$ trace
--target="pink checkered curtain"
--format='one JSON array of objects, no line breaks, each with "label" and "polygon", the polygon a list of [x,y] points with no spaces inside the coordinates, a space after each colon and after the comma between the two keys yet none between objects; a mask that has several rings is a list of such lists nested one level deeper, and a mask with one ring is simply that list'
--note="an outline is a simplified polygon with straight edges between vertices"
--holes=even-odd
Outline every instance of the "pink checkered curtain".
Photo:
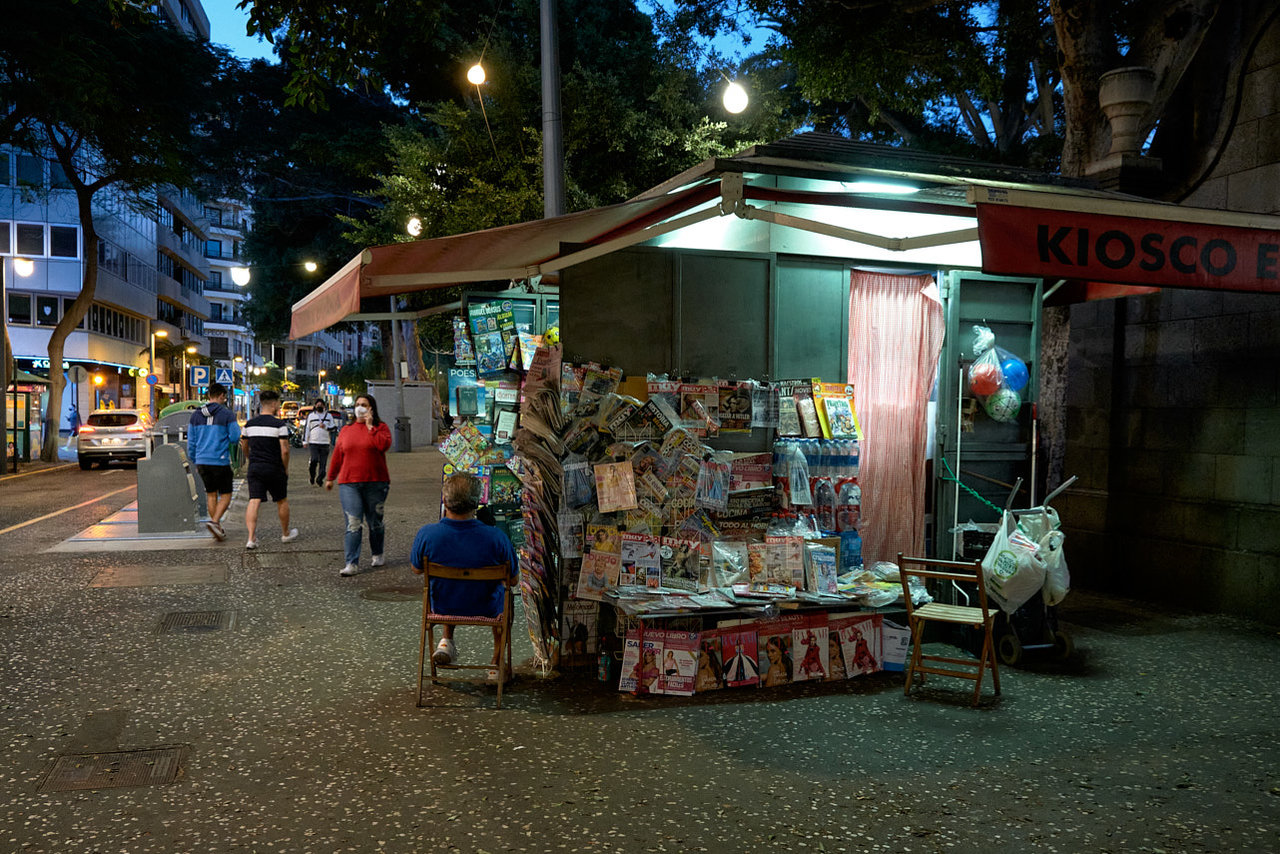
[{"label": "pink checkered curtain", "polygon": [[848,381],[854,385],[856,409],[865,439],[860,448],[860,485],[862,489],[862,523],[860,531],[866,565],[878,560],[896,561],[897,553],[923,556],[927,403],[933,386],[946,327],[936,282],[928,275],[911,276],[853,271],[851,284]]}]

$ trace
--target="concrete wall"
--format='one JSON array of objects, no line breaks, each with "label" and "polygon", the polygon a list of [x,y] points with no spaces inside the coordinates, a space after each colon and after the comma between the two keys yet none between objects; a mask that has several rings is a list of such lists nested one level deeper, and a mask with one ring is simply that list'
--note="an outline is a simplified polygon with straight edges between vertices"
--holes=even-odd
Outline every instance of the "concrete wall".
[{"label": "concrete wall", "polygon": [[[1204,610],[1252,617],[1280,624],[1280,296],[1169,290],[1152,296],[1078,305],[1071,309],[1071,349],[1067,389],[1068,435],[1066,472],[1080,475],[1079,486],[1057,502],[1067,530],[1067,555],[1076,584]],[[1280,28],[1274,26],[1263,39],[1247,76],[1239,122],[1212,176],[1185,202],[1190,205],[1269,213],[1280,211]]]}]

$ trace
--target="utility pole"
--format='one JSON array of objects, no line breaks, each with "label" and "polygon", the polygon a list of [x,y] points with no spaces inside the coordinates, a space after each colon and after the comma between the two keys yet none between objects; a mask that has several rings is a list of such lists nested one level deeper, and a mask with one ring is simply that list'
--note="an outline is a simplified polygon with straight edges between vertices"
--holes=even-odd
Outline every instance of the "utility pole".
[{"label": "utility pole", "polygon": [[558,53],[558,26],[556,0],[540,0],[542,115],[544,190],[544,219],[559,216],[565,212],[564,193],[564,151],[560,91],[560,67]]}]

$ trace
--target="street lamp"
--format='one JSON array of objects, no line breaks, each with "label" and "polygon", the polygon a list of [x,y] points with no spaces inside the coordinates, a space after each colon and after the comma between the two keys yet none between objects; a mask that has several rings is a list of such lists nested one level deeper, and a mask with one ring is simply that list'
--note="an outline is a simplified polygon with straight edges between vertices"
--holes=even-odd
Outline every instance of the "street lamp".
[{"label": "street lamp", "polygon": [[[152,330],[150,337],[149,374],[155,374],[155,346],[157,338],[167,338],[168,334],[167,330],[161,329]],[[149,384],[150,410],[151,417],[153,421],[157,418],[157,410],[155,392],[155,384]]]},{"label": "street lamp", "polygon": [[191,344],[186,347],[183,353],[182,360],[182,372],[180,388],[181,388],[181,399],[185,400],[188,399],[187,382],[188,372],[187,355],[190,354],[194,355],[198,350],[197,345]]},{"label": "street lamp", "polygon": [[324,379],[327,373],[326,369],[320,369],[318,372],[318,382],[319,396],[323,398],[324,396]]}]

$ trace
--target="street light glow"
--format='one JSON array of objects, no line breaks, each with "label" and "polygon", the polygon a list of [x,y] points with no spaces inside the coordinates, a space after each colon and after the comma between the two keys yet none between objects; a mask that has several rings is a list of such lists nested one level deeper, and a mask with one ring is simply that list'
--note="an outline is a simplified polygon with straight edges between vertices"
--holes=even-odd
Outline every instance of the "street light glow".
[{"label": "street light glow", "polygon": [[250,282],[250,271],[248,267],[241,266],[231,267],[230,272],[232,280],[237,286],[244,287]]},{"label": "street light glow", "polygon": [[406,230],[409,235],[416,238],[420,236],[422,232],[422,223],[419,217],[413,216],[408,219],[406,226]]},{"label": "street light glow", "polygon": [[746,109],[749,99],[746,91],[738,82],[729,82],[724,91],[722,98],[725,109],[732,114],[738,114],[742,112]]},{"label": "street light glow", "polygon": [[486,73],[481,63],[477,63],[467,70],[467,80],[472,84],[478,86],[484,83],[486,79]]},{"label": "street light glow", "polygon": [[34,261],[28,258],[16,257],[13,261],[14,272],[21,277],[30,277],[34,272]]},{"label": "street light glow", "polygon": [[305,270],[310,273],[314,273],[319,268],[316,262],[312,260],[306,260],[303,265]]},{"label": "street light glow", "polygon": [[152,332],[153,336],[160,338],[167,338],[169,333],[163,329],[158,329]]}]

